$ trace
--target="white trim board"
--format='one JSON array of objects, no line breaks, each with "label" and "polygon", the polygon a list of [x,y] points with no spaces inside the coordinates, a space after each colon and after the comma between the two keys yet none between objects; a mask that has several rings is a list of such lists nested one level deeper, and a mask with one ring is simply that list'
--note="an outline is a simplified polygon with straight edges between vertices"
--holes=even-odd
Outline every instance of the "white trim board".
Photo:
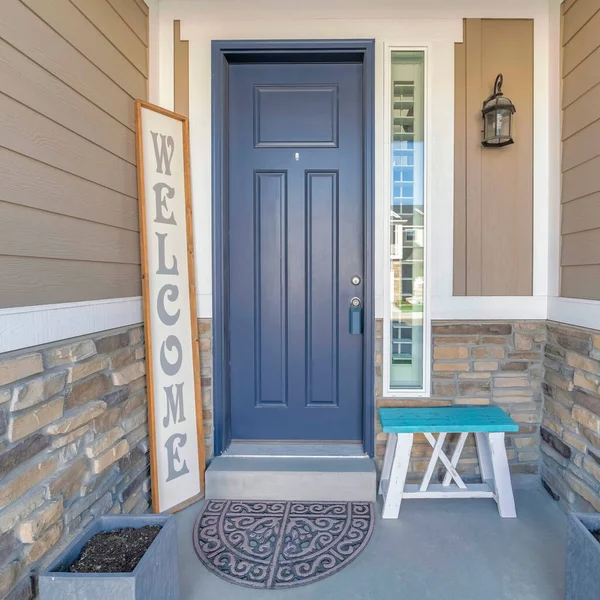
[{"label": "white trim board", "polygon": [[[125,298],[0,309],[0,353],[36,346],[64,339],[142,323],[141,297]],[[600,301],[580,299],[538,296],[534,297],[460,297],[444,298],[444,302],[432,302],[431,320],[499,320],[522,319],[550,320],[593,329],[600,330]]]},{"label": "white trim board", "polygon": [[453,296],[449,297],[434,297],[432,301],[431,320],[515,320],[526,319],[543,320],[547,318],[547,298],[543,296]]},{"label": "white trim board", "polygon": [[[349,19],[395,19],[400,17],[409,19],[428,18],[454,18],[458,16],[466,18],[532,18],[547,8],[548,0],[505,0],[501,3],[483,0],[372,0],[367,4],[362,0],[303,0],[302,4],[295,0],[254,0],[250,2],[243,0],[201,0],[160,0],[161,11],[166,9],[204,22],[222,19],[226,21],[235,20],[277,20],[283,13],[290,20],[305,18],[320,19],[339,19],[340,14]],[[560,4],[561,0],[552,0]]]},{"label": "white trim board", "polygon": [[0,353],[36,346],[61,340],[131,325],[141,324],[143,320],[141,296],[113,299],[56,304],[0,309]]},{"label": "white trim board", "polygon": [[600,301],[557,297],[549,297],[548,302],[547,319],[553,321],[564,323],[596,330],[600,330]]}]

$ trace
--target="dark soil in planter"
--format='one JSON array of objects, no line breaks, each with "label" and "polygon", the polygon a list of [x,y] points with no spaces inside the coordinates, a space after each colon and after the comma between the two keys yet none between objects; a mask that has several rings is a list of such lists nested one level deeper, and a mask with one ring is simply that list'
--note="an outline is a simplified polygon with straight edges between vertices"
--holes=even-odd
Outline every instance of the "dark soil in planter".
[{"label": "dark soil in planter", "polygon": [[133,571],[160,531],[161,526],[145,526],[140,528],[125,528],[109,532],[103,532],[95,535],[86,543],[79,556],[67,570],[73,573],[125,573]]}]

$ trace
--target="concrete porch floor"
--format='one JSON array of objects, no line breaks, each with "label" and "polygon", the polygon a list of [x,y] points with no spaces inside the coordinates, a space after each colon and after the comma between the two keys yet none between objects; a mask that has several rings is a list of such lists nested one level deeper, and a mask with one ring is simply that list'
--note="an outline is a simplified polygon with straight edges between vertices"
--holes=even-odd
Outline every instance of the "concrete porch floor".
[{"label": "concrete porch floor", "polygon": [[203,506],[200,502],[177,515],[179,542],[181,600],[205,600],[211,598],[222,600],[382,600],[389,598],[408,600],[562,600],[564,596],[564,551],[566,519],[564,514],[542,489],[515,490],[518,519],[501,519],[493,500],[409,500],[404,503],[398,520],[381,520],[381,505],[376,506],[377,519],[373,536],[367,548],[356,560],[340,572],[320,582],[290,590],[254,590],[229,583],[208,572],[196,557],[192,542],[192,530],[195,519]]}]

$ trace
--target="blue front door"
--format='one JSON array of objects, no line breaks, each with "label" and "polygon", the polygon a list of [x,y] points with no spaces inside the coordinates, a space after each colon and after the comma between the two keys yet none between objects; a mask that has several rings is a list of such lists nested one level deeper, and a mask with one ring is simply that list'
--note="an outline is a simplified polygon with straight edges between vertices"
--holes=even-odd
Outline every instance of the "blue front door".
[{"label": "blue front door", "polygon": [[363,98],[362,63],[243,64],[230,65],[228,87],[228,109],[229,329],[227,339],[230,362],[231,428],[233,440],[360,440],[362,436],[363,374],[363,340],[360,331],[349,332],[351,299],[363,297],[364,234],[363,229]]}]

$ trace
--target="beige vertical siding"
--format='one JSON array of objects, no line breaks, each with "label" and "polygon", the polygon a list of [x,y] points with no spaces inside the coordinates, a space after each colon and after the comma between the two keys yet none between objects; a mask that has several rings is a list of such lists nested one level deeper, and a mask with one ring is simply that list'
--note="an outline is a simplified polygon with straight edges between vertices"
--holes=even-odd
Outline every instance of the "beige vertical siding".
[{"label": "beige vertical siding", "polygon": [[583,298],[600,300],[600,0],[572,0],[563,4],[563,81],[562,170],[561,295],[565,297]]},{"label": "beige vertical siding", "polygon": [[[533,213],[533,24],[531,20],[466,19],[464,43],[455,45],[455,148],[454,295],[532,295]],[[483,100],[491,93],[497,73],[504,75],[503,91],[515,104],[517,111],[514,120],[515,145],[499,149],[483,149],[480,142],[482,125],[481,109]]]},{"label": "beige vertical siding", "polygon": [[174,106],[177,113],[189,116],[189,42],[181,40],[180,31],[180,21],[174,21]]},{"label": "beige vertical siding", "polygon": [[141,295],[133,100],[147,97],[148,59],[148,9],[140,0],[2,0],[0,23],[0,220],[0,308]]}]

